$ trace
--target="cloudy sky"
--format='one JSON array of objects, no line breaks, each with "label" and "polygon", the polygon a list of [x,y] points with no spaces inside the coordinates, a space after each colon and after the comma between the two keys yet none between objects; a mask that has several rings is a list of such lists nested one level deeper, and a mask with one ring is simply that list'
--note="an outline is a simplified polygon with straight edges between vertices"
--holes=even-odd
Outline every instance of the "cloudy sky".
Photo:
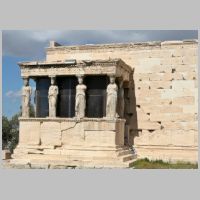
[{"label": "cloudy sky", "polygon": [[[3,51],[3,95],[3,115],[10,117],[19,111],[21,101],[20,97],[21,93],[20,92],[22,85],[22,81],[20,75],[19,67],[17,66],[17,62],[21,61],[38,60],[43,60],[45,56],[45,49],[49,44],[49,40],[53,40],[63,45],[74,45],[87,44],[110,43],[135,42],[156,41],[173,40],[194,39],[198,39],[198,32],[191,30],[164,30],[160,31],[156,30],[147,30],[149,31],[141,30],[121,30],[119,31],[105,30],[69,31],[59,31],[55,30],[45,31],[7,30],[9,31],[3,31],[2,37]],[[34,83],[32,81],[30,86],[35,87]]]}]

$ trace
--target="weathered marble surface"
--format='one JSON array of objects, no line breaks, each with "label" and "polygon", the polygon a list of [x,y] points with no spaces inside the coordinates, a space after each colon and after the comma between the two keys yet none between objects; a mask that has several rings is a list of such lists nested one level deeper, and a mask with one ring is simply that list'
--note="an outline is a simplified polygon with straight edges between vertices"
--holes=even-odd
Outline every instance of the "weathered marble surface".
[{"label": "weathered marble surface", "polygon": [[116,110],[117,106],[117,98],[118,88],[115,82],[115,77],[111,76],[110,79],[110,83],[107,87],[107,95],[106,112],[106,117],[109,118],[116,118],[117,116]]},{"label": "weathered marble surface", "polygon": [[78,79],[79,84],[76,87],[76,92],[75,107],[75,114],[77,118],[81,118],[85,117],[86,102],[85,95],[86,87],[87,89],[86,85],[83,84],[83,77],[81,76],[79,76]]},{"label": "weathered marble surface", "polygon": [[51,84],[52,84],[49,88],[48,94],[49,104],[49,117],[56,117],[56,110],[57,102],[58,90],[58,86],[54,85],[55,83],[55,78],[51,78]]},{"label": "weathered marble surface", "polygon": [[30,100],[32,92],[32,90],[30,86],[29,85],[29,80],[28,78],[24,78],[24,86],[22,88],[22,117],[29,117],[30,115]]}]

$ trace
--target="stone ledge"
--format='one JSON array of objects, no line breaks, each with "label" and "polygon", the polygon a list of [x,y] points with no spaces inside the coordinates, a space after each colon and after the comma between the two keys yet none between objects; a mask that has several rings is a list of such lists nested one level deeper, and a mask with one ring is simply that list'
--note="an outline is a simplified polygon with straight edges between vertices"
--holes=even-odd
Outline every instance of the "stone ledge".
[{"label": "stone ledge", "polygon": [[50,61],[52,62],[46,61],[31,61],[19,62],[18,65],[23,68],[26,67],[32,68],[36,67],[37,68],[42,66],[43,67],[50,67],[54,66],[58,67],[56,68],[65,66],[70,67],[82,67],[82,68],[90,66],[90,67],[101,66],[110,66],[114,65],[115,66],[119,66],[130,72],[132,71],[132,68],[128,65],[120,58],[111,58],[113,59],[109,59],[101,60],[103,59],[93,60],[76,60],[76,63],[74,64],[70,64],[70,65],[66,63],[67,62],[63,60],[55,61]]},{"label": "stone ledge", "polygon": [[166,145],[167,146],[161,145],[134,145],[135,148],[138,149],[136,148],[151,149],[157,149],[170,150],[168,151],[173,150],[178,150],[193,151],[198,151],[198,146],[180,146]]},{"label": "stone ledge", "polygon": [[129,43],[120,43],[102,44],[91,44],[72,46],[59,46],[51,48],[49,47],[46,48],[48,52],[49,51],[66,50],[91,50],[100,49],[119,48],[131,48],[146,47],[159,46],[157,47],[164,45],[176,45],[193,44],[198,44],[198,40],[194,39],[189,39],[187,40],[169,41],[149,41],[145,42]]},{"label": "stone ledge", "polygon": [[64,121],[75,122],[79,123],[80,122],[109,122],[113,123],[120,122],[124,122],[127,120],[118,118],[115,119],[103,118],[84,118],[80,119],[74,118],[62,118],[58,117],[52,118],[48,117],[44,118],[29,118],[19,117],[19,121],[38,121],[42,122],[43,121],[56,121],[60,122]]}]

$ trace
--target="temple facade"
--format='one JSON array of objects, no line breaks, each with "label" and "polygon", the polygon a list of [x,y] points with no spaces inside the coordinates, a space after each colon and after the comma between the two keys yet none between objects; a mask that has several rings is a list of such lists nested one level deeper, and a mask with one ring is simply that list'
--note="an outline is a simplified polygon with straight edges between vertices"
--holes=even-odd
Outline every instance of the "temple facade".
[{"label": "temple facade", "polygon": [[[51,62],[46,61],[42,62],[27,62],[19,63],[21,70],[21,75],[24,81],[24,85],[22,89],[22,117],[19,118],[20,124],[19,143],[13,154],[13,163],[24,162],[33,166],[47,165],[51,167],[67,166],[90,167],[129,167],[136,155],[130,147],[128,139],[129,126],[125,110],[131,110],[131,103],[128,96],[133,93],[132,82],[132,77],[133,69],[120,59],[98,60],[81,60],[81,61],[70,59],[70,60]],[[29,85],[29,79],[35,80],[36,84],[36,90],[34,94],[36,111],[35,117],[30,117],[29,111],[30,103],[30,97],[32,93],[32,89]]]},{"label": "temple facade", "polygon": [[[173,41],[119,44],[64,46],[52,41],[46,49],[46,61],[23,62],[19,64],[24,84],[22,91],[22,115],[19,120],[20,124],[19,144],[14,151],[12,162],[27,164],[34,166],[44,166],[50,168],[65,166],[94,167],[129,167],[134,160],[138,158],[161,159],[167,161],[181,161],[198,162],[198,128],[197,124],[198,104],[197,63],[197,50],[198,44],[196,40],[186,40],[184,41]],[[30,97],[33,93],[35,97],[35,117],[30,117],[29,113]],[[36,84],[35,92],[29,85],[29,79],[33,79]]]}]

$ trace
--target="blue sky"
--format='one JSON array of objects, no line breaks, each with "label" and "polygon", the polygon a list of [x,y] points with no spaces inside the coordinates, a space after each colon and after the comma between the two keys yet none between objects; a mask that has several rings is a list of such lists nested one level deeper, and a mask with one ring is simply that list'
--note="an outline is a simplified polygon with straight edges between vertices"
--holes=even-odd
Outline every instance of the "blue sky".
[{"label": "blue sky", "polygon": [[[36,31],[30,30],[8,30],[2,32],[2,45],[3,53],[2,64],[3,62],[2,71],[2,96],[3,115],[10,117],[18,112],[20,108],[21,102],[21,95],[20,91],[23,84],[22,80],[20,76],[20,71],[17,62],[23,61],[40,60],[45,60],[45,49],[49,44],[49,40],[53,40],[63,45],[97,44],[100,43],[111,43],[134,42],[157,41],[171,40],[198,39],[198,32],[190,30],[165,30],[161,31],[157,30],[122,30],[118,31],[106,30],[92,30],[82,31],[74,30],[76,31],[62,30]],[[31,81],[30,84],[34,90],[35,85],[33,81]]]}]

